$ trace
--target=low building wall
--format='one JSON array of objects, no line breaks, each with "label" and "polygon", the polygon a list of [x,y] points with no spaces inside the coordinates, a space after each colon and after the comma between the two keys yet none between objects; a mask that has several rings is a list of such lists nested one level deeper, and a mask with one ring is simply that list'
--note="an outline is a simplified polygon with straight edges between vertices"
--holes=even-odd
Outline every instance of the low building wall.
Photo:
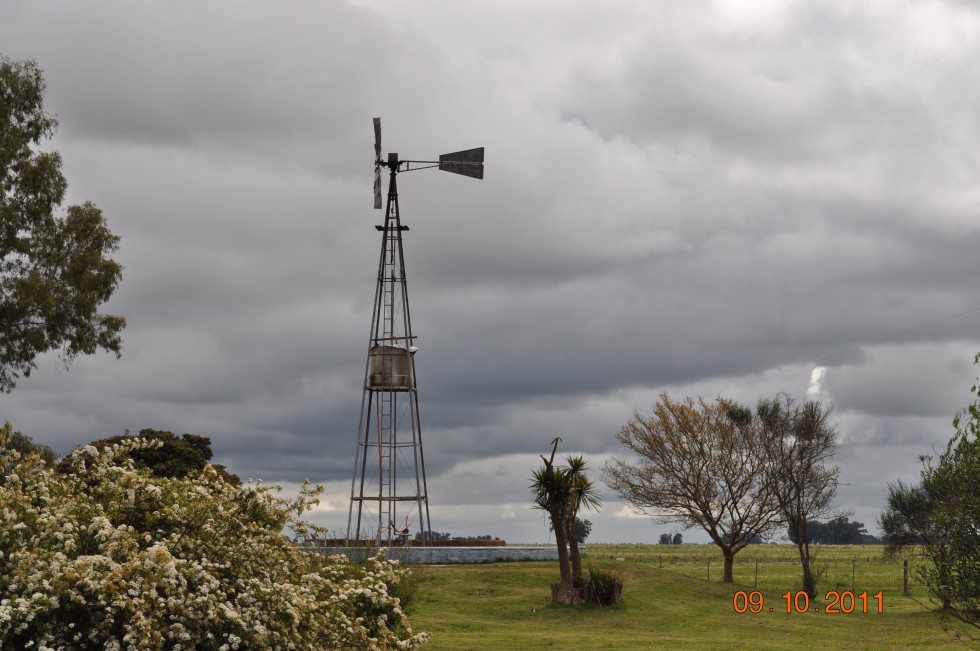
[{"label": "low building wall", "polygon": [[[524,547],[516,546],[494,547],[448,547],[430,546],[428,547],[399,547],[389,549],[388,557],[406,564],[450,564],[483,563],[518,561],[550,561],[558,559],[557,548],[553,546],[547,547]],[[343,554],[358,560],[362,558],[363,548],[318,547],[304,549],[330,555]],[[584,554],[585,550],[581,545],[580,549]]]},{"label": "low building wall", "polygon": [[[445,547],[479,547],[496,546],[494,547],[506,546],[506,541],[498,539],[489,540],[481,539],[453,539],[451,540],[439,540],[430,542],[432,546]],[[318,547],[335,547],[340,548],[351,546],[345,539],[338,539],[321,539],[314,543],[309,543],[310,545]],[[422,542],[415,540],[410,540],[407,544],[400,542],[393,544],[392,547],[407,547],[426,546]],[[353,546],[361,546],[376,547],[377,543],[371,540],[362,540],[360,541],[355,541]]]}]

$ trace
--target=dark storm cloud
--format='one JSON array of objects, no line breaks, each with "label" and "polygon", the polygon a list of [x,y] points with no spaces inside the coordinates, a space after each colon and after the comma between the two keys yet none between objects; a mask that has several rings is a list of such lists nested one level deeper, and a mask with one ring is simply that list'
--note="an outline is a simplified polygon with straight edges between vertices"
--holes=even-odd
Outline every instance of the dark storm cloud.
[{"label": "dark storm cloud", "polygon": [[[950,423],[953,414],[968,403],[970,397],[966,385],[951,393],[945,382],[951,376],[970,376],[969,359],[960,352],[969,345],[953,340],[937,350],[936,346],[911,343],[903,345],[899,354],[872,354],[870,359],[858,367],[831,375],[826,387],[836,398],[836,406],[842,410],[853,410],[883,419],[905,416],[912,417],[936,417]],[[895,443],[895,432],[882,432],[874,437],[882,444]],[[980,313],[963,320],[976,330],[980,325]],[[948,435],[952,435],[951,427],[943,427]]]},{"label": "dark storm cloud", "polygon": [[[488,149],[483,182],[427,170],[398,177],[409,279],[431,500],[460,533],[495,533],[492,521],[526,539],[544,539],[548,531],[526,507],[526,477],[555,434],[596,462],[618,453],[613,435],[637,407],[646,412],[663,389],[675,396],[722,393],[748,403],[782,389],[803,397],[814,366],[826,367],[820,396],[836,405],[852,492],[840,496],[870,526],[886,480],[915,477],[917,455],[948,439],[951,414],[968,401],[980,298],[975,275],[978,121],[974,112],[977,13],[957,3],[896,3],[891,9],[834,2],[739,3],[406,3],[364,2],[232,3],[11,2],[0,8],[0,41],[9,57],[35,56],[47,75],[49,109],[57,113],[71,201],[94,200],[120,235],[124,281],[109,307],[129,319],[123,358],[80,358],[67,373],[50,358],[3,403],[16,427],[63,452],[94,438],[147,427],[211,435],[218,460],[242,476],[297,484],[305,477],[328,483],[328,499],[318,516],[337,527],[346,513],[376,272],[380,211],[371,211],[372,135],[369,117],[382,116],[384,151],[419,160],[481,144]],[[604,540],[655,538],[647,519],[630,517],[610,495]]]},{"label": "dark storm cloud", "polygon": [[[49,28],[53,33],[43,50],[79,51],[83,55],[67,59],[67,65],[48,75],[54,101],[70,97],[73,109],[63,121],[72,131],[93,138],[163,144],[171,147],[205,143],[252,148],[281,139],[294,140],[314,134],[338,137],[348,126],[345,119],[379,100],[376,84],[388,81],[390,49],[395,44],[380,18],[337,2],[302,2],[285,8],[229,2],[172,6],[163,2],[137,5],[104,2],[86,4],[60,3]],[[81,39],[70,32],[84,32]]]}]

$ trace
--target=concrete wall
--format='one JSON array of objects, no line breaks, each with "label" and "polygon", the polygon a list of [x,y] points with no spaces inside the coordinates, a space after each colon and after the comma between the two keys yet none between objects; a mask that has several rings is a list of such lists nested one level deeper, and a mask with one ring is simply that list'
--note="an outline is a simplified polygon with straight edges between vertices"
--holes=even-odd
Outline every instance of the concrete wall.
[{"label": "concrete wall", "polygon": [[[557,548],[553,546],[549,547],[517,547],[513,546],[497,547],[398,547],[389,549],[388,558],[395,559],[407,564],[447,564],[480,563],[515,561],[549,561],[558,559]],[[309,550],[331,555],[336,554],[350,555],[350,552],[362,551],[357,548],[317,548]],[[580,546],[580,550],[585,553],[584,546]]]}]

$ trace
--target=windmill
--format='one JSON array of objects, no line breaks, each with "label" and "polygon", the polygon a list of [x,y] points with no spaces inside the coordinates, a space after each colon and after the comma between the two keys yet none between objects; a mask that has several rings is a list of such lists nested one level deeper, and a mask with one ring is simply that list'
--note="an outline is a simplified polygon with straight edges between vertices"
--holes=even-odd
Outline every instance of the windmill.
[{"label": "windmill", "polygon": [[365,372],[350,502],[347,541],[371,538],[379,545],[407,539],[414,528],[427,543],[431,530],[415,369],[416,338],[412,329],[407,288],[402,234],[409,228],[401,223],[396,176],[402,172],[433,168],[479,179],[483,178],[484,147],[440,155],[438,161],[400,160],[396,152],[382,158],[380,118],[374,118],[375,148],[374,208],[382,209],[382,167],[389,169],[389,181],[384,223],[375,227],[382,235],[376,290]]}]

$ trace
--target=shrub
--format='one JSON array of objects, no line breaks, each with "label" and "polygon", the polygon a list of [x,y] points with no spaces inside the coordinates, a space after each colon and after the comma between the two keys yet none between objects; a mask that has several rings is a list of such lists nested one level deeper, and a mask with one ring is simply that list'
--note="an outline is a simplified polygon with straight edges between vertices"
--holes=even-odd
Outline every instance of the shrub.
[{"label": "shrub", "polygon": [[[384,550],[363,563],[351,563],[343,556],[327,558],[298,550],[282,533],[287,528],[302,536],[312,531],[300,518],[322,489],[306,482],[294,501],[278,496],[278,487],[259,484],[232,485],[208,465],[199,475],[180,478],[157,477],[124,458],[138,447],[160,444],[136,439],[98,450],[90,445],[71,454],[67,472],[52,472],[33,454],[20,461],[0,490],[0,648],[152,651],[256,649],[414,649],[426,641],[425,633],[413,634],[398,601],[391,593],[405,572],[396,563],[384,560]],[[10,424],[0,429],[0,449],[11,432]],[[13,460],[9,451],[0,457],[0,466]]]},{"label": "shrub", "polygon": [[588,569],[589,577],[585,585],[585,602],[605,606],[619,604],[622,600],[622,573],[615,571],[596,568],[590,564]]}]

